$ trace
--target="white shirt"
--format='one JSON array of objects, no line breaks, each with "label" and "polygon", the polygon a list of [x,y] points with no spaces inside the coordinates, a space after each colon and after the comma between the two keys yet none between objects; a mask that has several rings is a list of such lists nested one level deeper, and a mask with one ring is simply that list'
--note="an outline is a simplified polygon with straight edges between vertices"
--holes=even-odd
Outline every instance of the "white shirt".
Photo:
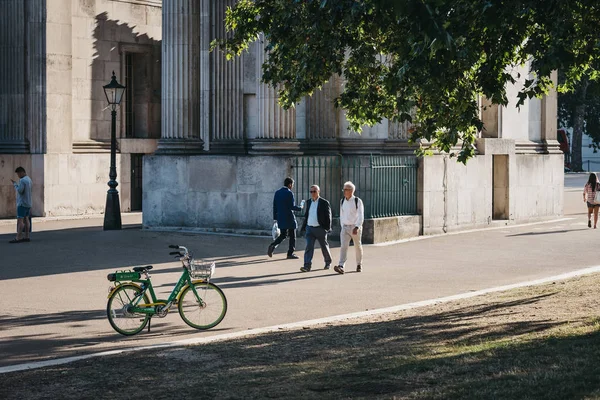
[{"label": "white shirt", "polygon": [[[364,221],[364,206],[362,200],[352,195],[350,199],[345,198],[340,208],[340,223],[342,227],[346,225],[356,227],[361,227]],[[354,200],[357,199],[358,203]]]},{"label": "white shirt", "polygon": [[311,201],[311,205],[309,210],[308,217],[307,225],[309,226],[316,227],[320,226],[318,220],[318,213],[317,213],[319,197],[317,200],[312,200],[312,198],[309,200]]}]

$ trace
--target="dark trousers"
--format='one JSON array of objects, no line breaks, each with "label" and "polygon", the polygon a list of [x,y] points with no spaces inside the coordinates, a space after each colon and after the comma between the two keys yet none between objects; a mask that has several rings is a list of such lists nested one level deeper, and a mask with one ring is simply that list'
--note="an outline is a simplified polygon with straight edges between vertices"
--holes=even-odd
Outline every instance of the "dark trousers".
[{"label": "dark trousers", "polygon": [[281,229],[280,235],[277,238],[270,246],[274,247],[275,248],[281,243],[289,236],[289,240],[288,255],[292,255],[293,254],[295,250],[296,236],[296,230],[294,229]]},{"label": "dark trousers", "polygon": [[315,242],[318,241],[324,258],[325,264],[331,264],[332,258],[330,251],[329,246],[327,239],[327,233],[324,228],[320,227],[316,227],[306,226],[306,239],[307,243],[304,255],[304,266],[310,268],[312,264],[312,258],[313,258]]}]

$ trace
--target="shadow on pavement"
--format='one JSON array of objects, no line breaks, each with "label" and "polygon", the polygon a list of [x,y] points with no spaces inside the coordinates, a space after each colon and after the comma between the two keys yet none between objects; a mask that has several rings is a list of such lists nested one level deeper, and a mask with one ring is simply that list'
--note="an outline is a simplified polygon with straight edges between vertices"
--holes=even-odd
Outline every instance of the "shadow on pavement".
[{"label": "shadow on pavement", "polygon": [[567,233],[579,231],[589,230],[589,228],[587,229],[581,229],[561,230],[552,231],[536,232],[530,232],[515,234],[510,235],[506,235],[506,237],[512,237],[527,236],[540,235],[544,235],[562,233]]},{"label": "shadow on pavement", "polygon": [[[165,342],[170,342],[184,336],[196,333],[201,334],[202,332],[189,327],[179,318],[176,309],[172,309],[168,316],[169,320],[156,317],[152,319],[150,333],[146,329],[137,335],[130,337],[123,336],[112,330],[107,319],[105,310],[79,311],[29,315],[24,317],[18,317],[4,316],[0,317],[0,329],[7,331],[22,327],[30,327],[34,333],[20,336],[16,335],[0,338],[0,352],[3,356],[0,361],[0,365],[11,365],[35,360],[67,357],[101,351],[107,351],[119,349],[127,349],[146,344],[147,339],[164,338]],[[87,322],[94,320],[106,320],[106,333],[98,334],[79,335],[76,337],[62,337],[52,333],[46,333],[45,325],[67,324],[70,329],[76,330],[85,327]],[[232,328],[216,328],[210,329],[213,334],[220,331],[225,332]],[[114,345],[99,348],[93,346],[102,345],[109,343]]]},{"label": "shadow on pavement", "polygon": [[[101,227],[90,227],[49,231],[34,232],[30,243],[9,244],[8,241],[14,238],[13,234],[0,235],[0,253],[2,257],[0,264],[0,280],[108,269],[121,269],[137,265],[149,265],[163,263],[178,263],[170,254],[169,244],[184,245],[190,249],[196,258],[216,260],[219,268],[235,267],[239,265],[260,264],[280,260],[281,255],[276,253],[271,260],[266,255],[266,249],[272,238],[264,237],[243,237],[216,235],[148,231],[139,229],[139,225],[132,225],[120,231],[103,231]],[[304,248],[304,240],[297,240],[299,251]],[[251,257],[262,257],[256,260],[239,260]]]}]

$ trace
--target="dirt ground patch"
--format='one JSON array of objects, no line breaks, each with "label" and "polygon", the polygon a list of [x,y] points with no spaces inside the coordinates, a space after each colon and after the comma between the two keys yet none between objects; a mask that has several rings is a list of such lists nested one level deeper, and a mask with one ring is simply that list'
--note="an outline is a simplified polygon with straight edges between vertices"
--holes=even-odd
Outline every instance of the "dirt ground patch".
[{"label": "dirt ground patch", "polygon": [[131,353],[93,359],[64,365],[1,375],[0,399],[127,399],[138,396],[154,399],[192,398],[197,399],[262,399],[266,398],[307,399],[374,399],[600,399],[600,273],[565,281],[493,294],[395,313],[221,342],[187,347]]}]

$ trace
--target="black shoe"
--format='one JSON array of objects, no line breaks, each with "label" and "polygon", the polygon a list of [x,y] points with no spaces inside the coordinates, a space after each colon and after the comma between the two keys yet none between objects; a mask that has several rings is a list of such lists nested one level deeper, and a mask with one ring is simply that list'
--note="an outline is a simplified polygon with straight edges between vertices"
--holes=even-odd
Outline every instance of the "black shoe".
[{"label": "black shoe", "polygon": [[272,257],[274,249],[275,249],[275,247],[271,245],[269,245],[267,253],[268,257]]},{"label": "black shoe", "polygon": [[356,272],[362,272],[362,267],[361,265],[357,265],[356,270]]},{"label": "black shoe", "polygon": [[325,265],[324,268],[325,270],[329,270],[331,266],[329,263]]},{"label": "black shoe", "polygon": [[24,241],[21,239],[12,239],[14,240],[10,240],[9,243],[13,244],[16,243],[20,243]]},{"label": "black shoe", "polygon": [[344,274],[344,269],[343,267],[338,265],[334,267],[334,271],[340,274]]},{"label": "black shoe", "polygon": [[293,254],[289,254],[288,256],[287,254],[287,259],[299,259],[299,257],[297,255]]},{"label": "black shoe", "polygon": [[304,266],[300,268],[300,271],[303,272],[309,272],[311,271],[311,267],[307,266]]},{"label": "black shoe", "polygon": [[588,220],[588,228],[591,228],[591,220]]}]

